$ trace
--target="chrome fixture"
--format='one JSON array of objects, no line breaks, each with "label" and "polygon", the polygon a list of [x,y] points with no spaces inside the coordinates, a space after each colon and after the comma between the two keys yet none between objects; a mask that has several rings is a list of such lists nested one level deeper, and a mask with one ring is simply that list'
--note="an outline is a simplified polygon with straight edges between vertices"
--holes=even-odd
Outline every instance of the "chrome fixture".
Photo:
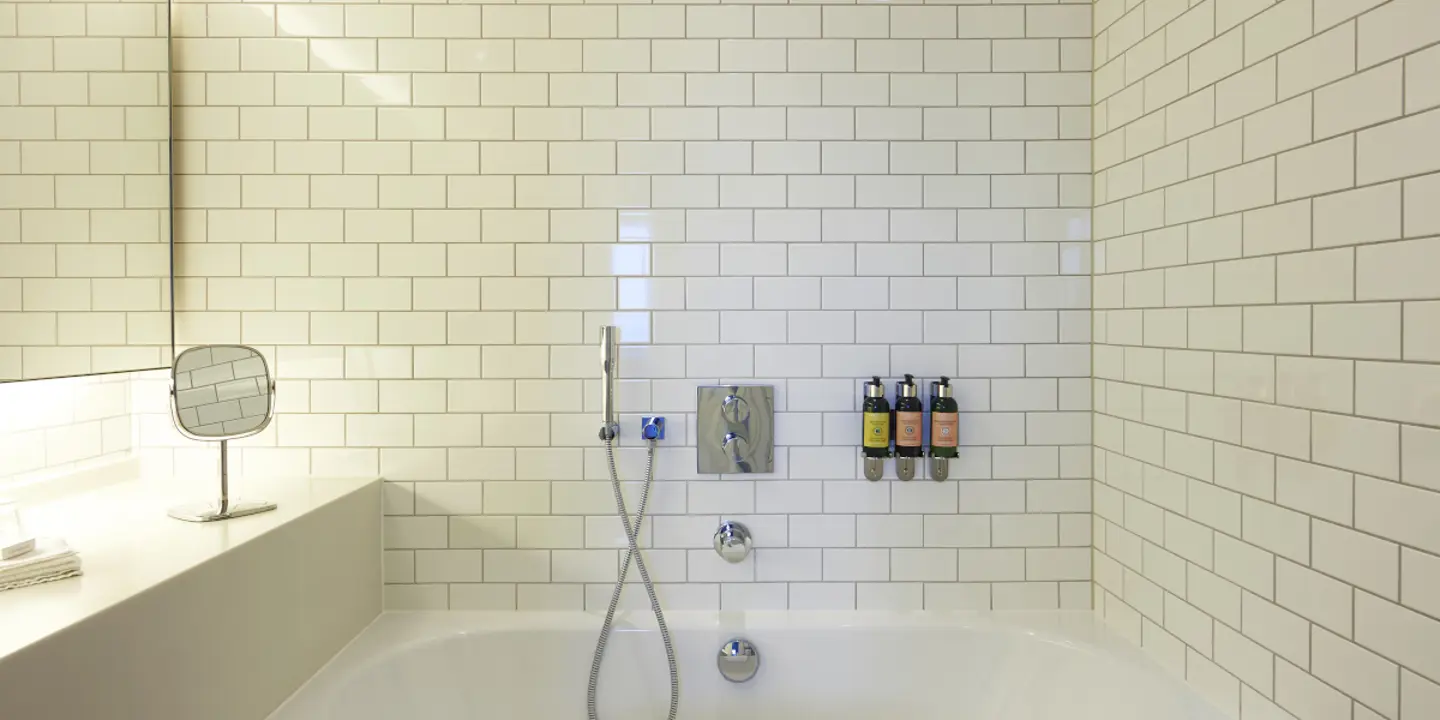
[{"label": "chrome fixture", "polygon": [[895,452],[897,477],[904,482],[914,479],[918,459],[923,452],[923,405],[919,399],[917,386],[912,375],[906,373],[903,380],[896,382],[896,400],[894,408],[894,421],[892,430],[895,437]]},{"label": "chrome fixture", "polygon": [[931,480],[944,481],[949,477],[951,460],[958,458],[958,447],[959,425],[958,404],[953,395],[953,390],[948,377],[942,376],[939,381],[931,381],[930,386],[930,433],[929,466]]},{"label": "chrome fixture", "polygon": [[230,497],[228,466],[228,441],[259,434],[269,425],[274,413],[275,382],[271,380],[265,358],[253,348],[233,345],[215,345],[190,348],[177,357],[173,366],[170,390],[172,417],[181,434],[192,439],[220,442],[220,490],[218,499],[174,507],[169,510],[170,517],[191,522],[211,522],[276,510],[275,502],[247,501]]},{"label": "chrome fixture", "polygon": [[929,460],[930,479],[940,482],[947,480],[949,478],[950,462],[949,458],[936,456],[931,456]]},{"label": "chrome fixture", "polygon": [[602,441],[613,439],[619,432],[617,405],[615,394],[617,381],[619,376],[620,350],[620,331],[618,326],[608,325],[601,328],[601,370],[602,376],[601,405],[602,424],[598,435]]},{"label": "chrome fixture", "polygon": [[773,386],[733,386],[702,386],[697,389],[697,405],[698,471],[705,474],[752,473],[774,472],[774,415]]},{"label": "chrome fixture", "polygon": [[889,403],[886,399],[884,386],[879,376],[874,376],[871,381],[865,382],[862,418],[863,427],[862,450],[864,476],[871,481],[877,481],[883,478],[886,458],[891,457],[891,419]]},{"label": "chrome fixture", "polygon": [[742,683],[750,680],[757,674],[760,664],[760,655],[757,648],[746,639],[737,637],[727,641],[720,648],[717,659],[717,667],[726,680],[733,683]]},{"label": "chrome fixture", "polygon": [[618,475],[613,445],[619,432],[614,394],[619,367],[619,329],[615,326],[603,326],[601,332],[602,380],[602,425],[598,434],[605,447],[614,498],[627,540],[627,548],[619,575],[614,587],[593,657],[588,680],[587,701],[587,720],[598,720],[597,700],[599,685],[599,675],[607,644],[632,560],[640,575],[659,629],[668,664],[670,688],[669,720],[676,720],[679,704],[679,675],[674,647],[657,594],[638,544],[638,536],[644,519],[653,482],[656,442],[664,434],[664,417],[643,418],[641,433],[647,447],[647,463],[637,511],[633,518],[629,515]]},{"label": "chrome fixture", "polygon": [[713,542],[715,550],[723,559],[732,564],[741,562],[751,553],[753,546],[751,533],[745,525],[739,522],[726,520],[722,523],[714,535]]}]

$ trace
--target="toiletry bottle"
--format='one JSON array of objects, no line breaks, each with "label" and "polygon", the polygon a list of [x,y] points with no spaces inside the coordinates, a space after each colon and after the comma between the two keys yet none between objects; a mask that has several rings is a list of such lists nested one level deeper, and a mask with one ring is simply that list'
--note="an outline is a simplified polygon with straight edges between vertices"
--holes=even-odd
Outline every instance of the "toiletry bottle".
[{"label": "toiletry bottle", "polygon": [[915,459],[922,455],[923,422],[923,405],[918,395],[918,389],[914,381],[913,375],[906,374],[903,381],[897,382],[894,426],[897,475],[902,480],[912,480],[915,472]]},{"label": "toiletry bottle", "polygon": [[950,460],[958,456],[958,404],[953,397],[953,390],[947,377],[942,376],[938,382],[931,382],[930,413],[930,475],[933,480],[942,481],[948,478]]},{"label": "toiletry bottle", "polygon": [[890,409],[881,379],[877,376],[864,385],[863,420],[863,441],[864,471],[866,478],[872,481],[882,479],[885,459],[890,456],[891,427]]}]

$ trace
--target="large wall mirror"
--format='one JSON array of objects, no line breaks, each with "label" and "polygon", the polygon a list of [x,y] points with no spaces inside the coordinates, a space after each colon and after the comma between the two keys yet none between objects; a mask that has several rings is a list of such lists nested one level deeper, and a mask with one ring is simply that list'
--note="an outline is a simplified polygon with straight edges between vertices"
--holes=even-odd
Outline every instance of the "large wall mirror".
[{"label": "large wall mirror", "polygon": [[169,57],[169,8],[166,2],[0,2],[0,382],[169,367],[173,356],[170,308],[171,228]]}]

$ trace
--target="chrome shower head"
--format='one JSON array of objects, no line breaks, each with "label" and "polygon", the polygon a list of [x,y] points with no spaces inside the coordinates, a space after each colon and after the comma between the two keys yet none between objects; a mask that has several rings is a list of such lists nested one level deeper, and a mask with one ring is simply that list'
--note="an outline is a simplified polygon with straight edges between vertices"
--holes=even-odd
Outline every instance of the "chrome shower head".
[{"label": "chrome shower head", "polygon": [[601,391],[601,402],[602,424],[599,437],[603,440],[612,439],[618,435],[619,429],[617,406],[615,394],[619,375],[620,353],[620,330],[618,326],[606,325],[601,327],[601,370],[602,374]]}]

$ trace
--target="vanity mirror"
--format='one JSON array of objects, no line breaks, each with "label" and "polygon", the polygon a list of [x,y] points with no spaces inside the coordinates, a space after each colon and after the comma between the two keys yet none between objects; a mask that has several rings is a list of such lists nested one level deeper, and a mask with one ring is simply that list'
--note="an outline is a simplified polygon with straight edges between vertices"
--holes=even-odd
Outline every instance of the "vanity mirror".
[{"label": "vanity mirror", "polygon": [[195,522],[209,522],[274,510],[275,503],[260,501],[246,501],[231,497],[229,492],[228,441],[258,434],[266,428],[273,417],[275,386],[263,356],[253,348],[234,345],[210,345],[191,348],[180,354],[172,369],[171,402],[173,419],[182,434],[192,439],[220,442],[220,493],[216,500],[177,506],[168,512],[173,518]]},{"label": "vanity mirror", "polygon": [[173,356],[170,308],[171,244],[169,9],[165,0],[108,1],[104,0],[27,4],[19,10],[9,1],[0,2],[0,382],[167,368]]}]

